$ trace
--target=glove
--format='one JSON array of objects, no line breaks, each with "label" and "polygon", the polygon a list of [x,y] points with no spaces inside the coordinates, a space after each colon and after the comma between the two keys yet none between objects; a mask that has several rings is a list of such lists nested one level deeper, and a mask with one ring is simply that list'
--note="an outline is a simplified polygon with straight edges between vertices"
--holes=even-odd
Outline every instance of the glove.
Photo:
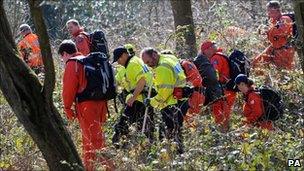
[{"label": "glove", "polygon": [[73,120],[77,117],[76,116],[73,110],[71,109],[65,109],[65,112],[68,120]]},{"label": "glove", "polygon": [[183,97],[183,92],[182,88],[174,88],[173,95],[176,99],[182,99]]},{"label": "glove", "polygon": [[150,104],[150,100],[151,102],[150,98],[145,98],[143,101],[143,102],[145,106],[149,106]]}]

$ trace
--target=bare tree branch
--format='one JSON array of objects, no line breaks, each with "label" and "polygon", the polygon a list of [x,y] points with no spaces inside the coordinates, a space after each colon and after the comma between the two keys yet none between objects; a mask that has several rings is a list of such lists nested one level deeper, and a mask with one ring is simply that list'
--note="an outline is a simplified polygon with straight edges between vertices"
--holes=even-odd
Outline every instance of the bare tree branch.
[{"label": "bare tree branch", "polygon": [[45,68],[45,78],[43,87],[43,91],[45,96],[47,100],[51,103],[53,102],[52,97],[53,92],[55,85],[55,75],[54,64],[53,62],[51,49],[50,45],[49,38],[45,23],[43,18],[43,14],[40,5],[41,1],[39,0],[28,0],[29,6],[30,6],[31,16],[32,16],[39,40],[39,44],[40,44],[43,61]]}]

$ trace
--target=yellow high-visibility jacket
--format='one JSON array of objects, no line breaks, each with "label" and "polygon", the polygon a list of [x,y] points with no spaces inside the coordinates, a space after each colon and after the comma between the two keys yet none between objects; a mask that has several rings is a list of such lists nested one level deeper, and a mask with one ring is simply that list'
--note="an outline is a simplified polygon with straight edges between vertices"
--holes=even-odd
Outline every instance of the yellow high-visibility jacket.
[{"label": "yellow high-visibility jacket", "polygon": [[117,83],[117,85],[121,87],[122,89],[126,89],[127,88],[127,84],[125,79],[125,75],[126,71],[125,67],[124,67],[120,65],[118,65],[116,70],[115,79]]},{"label": "yellow high-visibility jacket", "polygon": [[177,100],[173,97],[173,93],[174,87],[184,87],[186,84],[186,77],[184,72],[177,58],[172,55],[160,55],[158,66],[154,69],[154,75],[153,82],[157,92],[156,96],[152,98],[150,104],[155,108],[162,109],[170,105],[172,105],[177,104]]},{"label": "yellow high-visibility jacket", "polygon": [[[133,56],[130,60],[126,68],[125,69],[125,81],[127,85],[126,90],[130,92],[134,90],[136,87],[139,80],[144,77],[146,81],[147,86],[149,86],[152,80],[152,74],[148,68],[144,63],[141,58],[137,57],[138,56]],[[141,93],[137,98],[138,101],[143,102],[143,98],[144,98]],[[128,99],[130,96],[126,98]]]}]

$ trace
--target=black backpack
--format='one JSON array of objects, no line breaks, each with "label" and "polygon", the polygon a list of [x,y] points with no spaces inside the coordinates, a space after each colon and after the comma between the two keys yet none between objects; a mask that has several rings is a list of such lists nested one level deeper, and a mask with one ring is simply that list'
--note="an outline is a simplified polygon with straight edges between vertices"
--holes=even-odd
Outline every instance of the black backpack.
[{"label": "black backpack", "polygon": [[271,88],[266,86],[262,86],[256,90],[259,93],[263,100],[264,109],[264,113],[262,117],[260,118],[263,120],[270,120],[274,121],[282,117],[284,112],[284,104],[280,95],[278,92]]},{"label": "black backpack", "polygon": [[238,50],[234,49],[232,53],[231,53],[229,57],[222,55],[223,56],[228,60],[230,72],[230,80],[225,84],[226,89],[234,91],[238,91],[238,90],[235,86],[234,81],[236,77],[240,74],[243,74],[249,76],[250,70],[250,64],[249,60],[244,53]]},{"label": "black backpack", "polygon": [[85,89],[80,93],[77,93],[76,98],[77,101],[80,102],[88,100],[107,100],[114,99],[116,96],[116,89],[114,73],[112,66],[109,61],[107,57],[104,53],[96,52],[92,52],[94,53],[90,53],[87,57],[75,57],[68,60],[69,61],[73,60],[78,62],[82,64],[84,68],[85,75],[87,80],[87,85]]},{"label": "black backpack", "polygon": [[97,52],[104,53],[107,57],[108,58],[110,57],[109,50],[108,51],[108,46],[107,42],[106,37],[103,31],[99,30],[97,30],[92,33],[88,34],[84,32],[82,33],[89,38],[90,42],[90,52]]},{"label": "black backpack", "polygon": [[298,36],[298,31],[296,23],[295,14],[293,13],[284,13],[283,16],[287,16],[292,20],[293,24],[292,23],[293,29],[293,38],[297,38]]}]

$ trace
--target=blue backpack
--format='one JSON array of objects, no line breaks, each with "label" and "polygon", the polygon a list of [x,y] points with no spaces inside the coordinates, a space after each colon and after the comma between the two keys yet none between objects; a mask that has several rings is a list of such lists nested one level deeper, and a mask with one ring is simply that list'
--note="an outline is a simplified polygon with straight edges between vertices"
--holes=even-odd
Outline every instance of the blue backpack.
[{"label": "blue backpack", "polygon": [[77,57],[69,59],[68,61],[72,60],[78,62],[82,64],[84,68],[85,76],[87,80],[87,85],[85,89],[81,92],[76,94],[76,100],[79,102],[90,100],[107,100],[114,99],[116,96],[116,89],[114,73],[113,69],[106,54],[98,52],[92,52],[94,53],[90,53],[87,57]]}]

